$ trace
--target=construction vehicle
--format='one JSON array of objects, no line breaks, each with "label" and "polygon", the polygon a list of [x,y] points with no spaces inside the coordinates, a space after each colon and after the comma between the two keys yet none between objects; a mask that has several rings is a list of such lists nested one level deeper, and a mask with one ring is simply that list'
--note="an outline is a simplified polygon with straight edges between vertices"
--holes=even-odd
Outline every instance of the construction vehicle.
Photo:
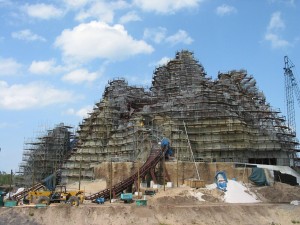
[{"label": "construction vehicle", "polygon": [[24,204],[28,204],[32,203],[43,204],[48,205],[52,203],[65,203],[69,204],[73,206],[77,206],[84,201],[84,191],[81,190],[67,191],[65,185],[56,185],[56,179],[57,173],[55,172],[41,181],[41,183],[38,183],[20,193],[13,195],[13,199],[20,201],[22,198]]},{"label": "construction vehicle", "polygon": [[77,206],[84,201],[84,192],[80,190],[78,191],[68,191],[66,190],[66,186],[62,185],[57,185],[55,190],[49,190],[31,191],[28,193],[27,200],[30,202],[28,203],[35,202],[38,204],[44,204],[48,205],[52,203],[66,203],[71,205],[72,206]]}]

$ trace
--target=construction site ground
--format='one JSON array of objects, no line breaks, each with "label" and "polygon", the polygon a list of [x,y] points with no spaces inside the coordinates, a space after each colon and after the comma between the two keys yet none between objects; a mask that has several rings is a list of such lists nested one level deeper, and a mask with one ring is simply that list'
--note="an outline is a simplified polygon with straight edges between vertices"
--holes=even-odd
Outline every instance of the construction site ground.
[{"label": "construction site ground", "polygon": [[[280,183],[276,183],[272,186],[257,187],[252,185],[246,185],[248,193],[254,193],[257,198],[260,202],[256,203],[227,203],[224,199],[224,192],[214,188],[196,189],[185,186],[170,188],[159,188],[154,196],[147,196],[147,206],[138,206],[134,203],[126,204],[118,200],[112,203],[106,202],[102,205],[100,205],[86,201],[78,207],[73,207],[66,204],[52,204],[48,207],[36,208],[35,205],[26,205],[10,208],[0,207],[0,225],[13,224],[20,225],[24,224],[39,225],[57,225],[61,224],[66,225],[102,225],[130,224],[173,225],[206,224],[263,224],[267,225],[300,224],[300,205],[289,204],[295,200],[300,200],[300,187]],[[88,192],[94,192],[98,191],[100,187],[105,187],[105,183],[101,181],[94,182],[84,182],[80,185]],[[74,188],[78,187],[78,183],[69,186],[69,188]]]}]

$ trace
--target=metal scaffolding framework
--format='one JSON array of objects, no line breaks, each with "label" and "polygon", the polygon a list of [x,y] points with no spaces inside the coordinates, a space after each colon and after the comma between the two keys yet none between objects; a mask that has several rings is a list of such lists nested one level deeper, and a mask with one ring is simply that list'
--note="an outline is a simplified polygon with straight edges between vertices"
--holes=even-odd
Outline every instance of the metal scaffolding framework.
[{"label": "metal scaffolding framework", "polygon": [[[153,75],[151,88],[146,90],[142,87],[130,86],[122,77],[109,81],[105,89],[101,100],[95,104],[93,111],[80,124],[78,134],[78,144],[72,155],[63,166],[62,175],[66,182],[78,179],[80,173],[83,179],[94,179],[94,166],[104,161],[109,161],[113,158],[125,161],[146,160],[151,148],[151,142],[166,137],[171,141],[171,145],[177,154],[176,157],[180,160],[192,160],[191,148],[196,161],[211,161],[257,163],[280,165],[291,165],[296,153],[295,147],[298,143],[294,133],[286,124],[285,118],[280,115],[280,110],[274,109],[266,101],[264,94],[257,88],[255,79],[244,70],[235,70],[219,73],[217,79],[213,80],[207,76],[203,67],[194,57],[193,53],[185,50],[176,53],[176,57],[165,65],[156,68]],[[183,120],[186,126],[186,133],[184,128]]]},{"label": "metal scaffolding framework", "polygon": [[43,134],[39,136],[35,139],[31,141],[25,142],[25,144],[23,152],[22,163],[20,163],[19,168],[20,179],[18,181],[19,185],[24,186],[29,186],[39,182],[43,179],[60,169],[65,160],[70,156],[71,151],[74,140],[74,134],[69,130],[73,127],[67,126],[62,123],[49,130],[48,130]]}]

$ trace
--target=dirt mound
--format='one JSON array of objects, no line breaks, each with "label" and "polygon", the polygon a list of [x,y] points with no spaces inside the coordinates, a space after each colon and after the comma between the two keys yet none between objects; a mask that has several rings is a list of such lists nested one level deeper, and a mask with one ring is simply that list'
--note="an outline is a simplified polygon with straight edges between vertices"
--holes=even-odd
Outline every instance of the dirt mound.
[{"label": "dirt mound", "polygon": [[[97,179],[99,180],[87,181],[81,181],[80,188],[82,191],[83,189],[86,195],[86,196],[92,194],[93,194],[102,190],[106,188],[106,182],[105,180]],[[67,190],[78,190],[79,188],[79,183],[77,182],[72,183],[67,185]]]},{"label": "dirt mound", "polygon": [[35,221],[32,217],[34,214],[31,212],[29,210],[27,215],[26,215],[22,212],[21,214],[20,211],[15,210],[11,208],[0,208],[1,209],[0,214],[0,225],[10,225],[8,224],[15,225],[28,225],[26,224],[35,225],[39,225],[39,223]]},{"label": "dirt mound", "polygon": [[217,189],[200,189],[199,191],[203,192],[202,199],[208,202],[216,203],[217,202],[222,202],[223,200],[222,201],[224,194],[225,193]]},{"label": "dirt mound", "polygon": [[77,207],[70,207],[66,205],[60,206],[53,206],[38,209],[34,208],[20,208],[16,207],[11,209],[3,208],[0,212],[0,225],[17,225],[21,224],[44,225],[62,224],[67,225],[125,225],[129,224],[134,225],[142,224],[149,225],[167,224],[178,225],[185,225],[196,224],[200,225],[209,224],[221,225],[226,224],[259,224],[263,225],[278,224],[287,224],[300,223],[300,207],[291,205],[261,204],[228,204],[224,203],[220,204],[202,204],[190,206],[186,205],[149,205],[145,207],[139,207],[134,204],[112,204],[106,203],[103,205],[84,205]]},{"label": "dirt mound", "polygon": [[251,190],[255,193],[256,193],[259,198],[264,202],[279,203],[288,203],[294,200],[300,200],[300,187],[298,186],[293,186],[286,184],[277,182],[272,186],[256,187],[252,187]]},{"label": "dirt mound", "polygon": [[[289,204],[275,204],[271,202],[289,202],[293,200],[300,200],[300,186],[296,187],[276,182],[274,186],[258,187],[252,187],[248,189],[260,197],[263,202],[259,203],[243,204],[239,203],[231,204],[224,202],[225,193],[215,188],[203,188],[195,189],[184,186],[176,188],[157,189],[155,195],[151,197],[147,196],[147,206],[139,207],[134,203],[130,204],[105,202],[104,205],[99,205],[86,201],[78,207],[72,207],[66,204],[52,204],[45,208],[24,207],[6,208],[0,208],[0,225],[23,225],[27,224],[38,225],[51,225],[55,224],[74,225],[128,225],[147,224],[151,225],[164,224],[181,225],[200,224],[260,224],[264,225],[277,224],[289,224],[300,223],[300,206],[296,206]],[[106,184],[101,180],[89,183],[82,182],[82,186],[87,192],[97,192]],[[73,183],[74,188],[77,188],[78,183]]]},{"label": "dirt mound", "polygon": [[165,196],[157,199],[157,203],[161,205],[182,205],[191,204],[195,204],[199,203],[199,200],[196,198],[192,196],[175,196],[171,197],[167,196]]}]

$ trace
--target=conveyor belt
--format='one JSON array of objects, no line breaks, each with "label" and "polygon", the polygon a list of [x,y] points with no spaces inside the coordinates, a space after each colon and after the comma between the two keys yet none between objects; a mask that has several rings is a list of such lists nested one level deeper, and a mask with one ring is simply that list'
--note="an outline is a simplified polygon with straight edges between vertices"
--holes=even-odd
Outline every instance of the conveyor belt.
[{"label": "conveyor belt", "polygon": [[55,185],[60,183],[57,182],[57,178],[60,178],[61,174],[61,170],[57,170],[57,171],[44,179],[40,182],[35,184],[31,187],[26,189],[21,192],[15,194],[11,196],[14,199],[18,201],[26,196],[27,196],[30,191],[35,191],[40,189],[44,187],[46,187],[50,190],[55,189]]},{"label": "conveyor belt", "polygon": [[[139,170],[139,176],[142,177],[146,175],[151,169],[155,168],[155,167],[162,157],[167,148],[162,149],[159,147],[152,147],[150,154],[147,160],[144,164]],[[112,192],[114,195],[118,195],[128,188],[128,187],[132,186],[135,181],[137,181],[138,177],[138,172],[136,172],[136,173],[120,182],[112,186]],[[100,197],[107,199],[111,198],[110,197],[110,189],[108,188],[106,189],[91,195],[84,198],[87,200],[94,200]]]},{"label": "conveyor belt", "polygon": [[30,191],[34,191],[39,189],[45,186],[41,183],[38,183],[33,186],[24,190],[21,192],[15,194],[11,196],[11,198],[16,200],[18,201],[20,200],[27,195]]}]

